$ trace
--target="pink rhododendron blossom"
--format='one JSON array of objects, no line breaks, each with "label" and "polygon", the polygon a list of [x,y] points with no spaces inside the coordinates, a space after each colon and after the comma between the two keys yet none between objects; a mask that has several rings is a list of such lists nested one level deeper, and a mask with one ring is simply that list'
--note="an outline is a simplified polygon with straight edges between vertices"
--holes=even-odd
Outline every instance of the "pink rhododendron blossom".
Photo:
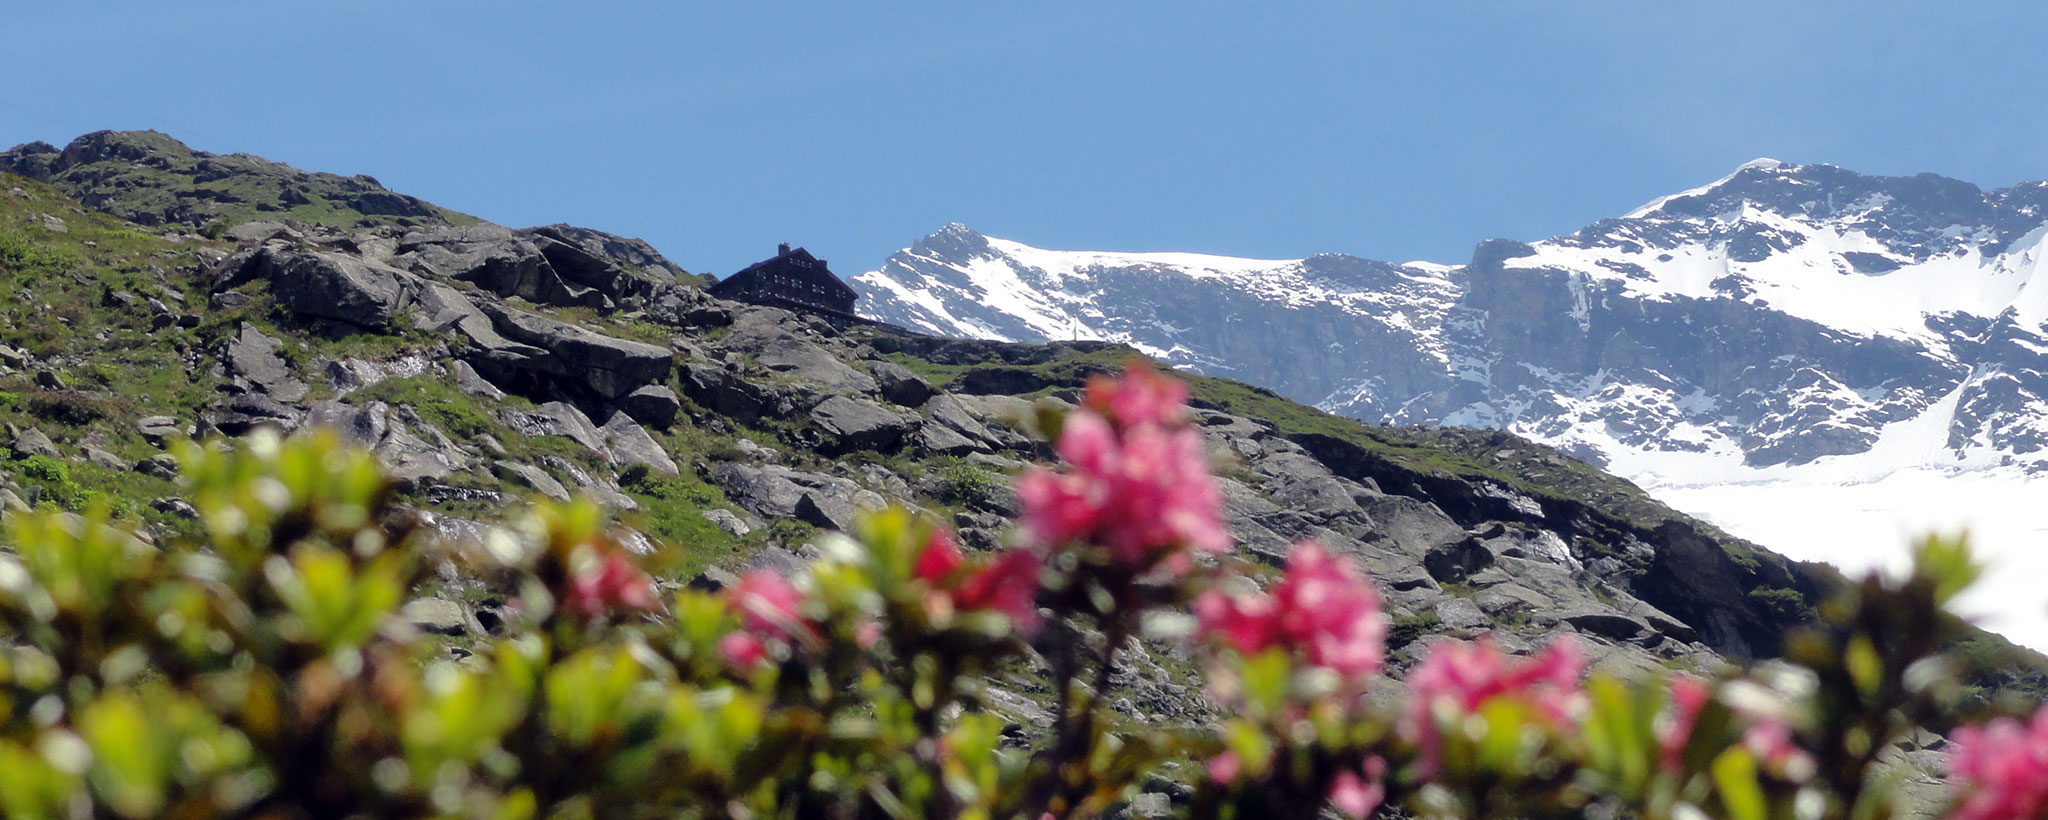
[{"label": "pink rhododendron blossom", "polygon": [[1207,768],[1210,779],[1218,783],[1229,783],[1235,781],[1242,771],[1243,767],[1242,758],[1234,751],[1227,750],[1210,758],[1207,762]]},{"label": "pink rhododendron blossom", "polygon": [[2025,724],[2010,718],[1999,718],[1984,726],[1959,728],[1953,735],[1955,749],[1949,759],[1949,781],[1959,800],[1951,820],[2030,820],[2048,815],[2048,707],[2042,708]]},{"label": "pink rhododendron blossom", "polygon": [[1125,428],[1146,425],[1172,425],[1182,421],[1189,387],[1181,380],[1162,374],[1141,360],[1133,359],[1120,379],[1100,375],[1090,378],[1082,406],[1114,421]]},{"label": "pink rhododendron blossom", "polygon": [[761,639],[748,632],[732,632],[720,639],[718,646],[720,653],[730,665],[744,669],[753,667],[767,658],[768,648]]},{"label": "pink rhododendron blossom", "polygon": [[1658,734],[1662,753],[1661,764],[1667,771],[1679,771],[1682,766],[1682,755],[1699,712],[1711,697],[1711,689],[1705,681],[1680,673],[1669,680],[1672,700],[1670,723]]},{"label": "pink rhododendron blossom", "polygon": [[1039,617],[1035,600],[1040,587],[1041,558],[1030,550],[1014,549],[1005,552],[965,579],[955,594],[960,608],[971,611],[984,610],[999,612],[1007,616],[1014,625],[1028,632],[1037,628]]},{"label": "pink rhododendron blossom", "polygon": [[942,581],[964,564],[964,559],[948,530],[944,528],[934,528],[920,553],[913,571],[913,577],[929,582],[937,583]]},{"label": "pink rhododendron blossom", "polygon": [[1054,550],[1079,540],[1104,546],[1122,564],[1142,571],[1160,563],[1176,573],[1187,569],[1187,548],[1220,553],[1229,549],[1229,537],[1220,515],[1221,493],[1210,474],[1200,434],[1191,428],[1144,424],[1117,429],[1093,411],[1077,410],[1066,421],[1054,449],[1070,466],[1064,473],[1035,467],[1019,479],[1016,487],[1024,508],[1021,524],[1031,546]]},{"label": "pink rhododendron blossom", "polygon": [[1476,713],[1487,701],[1503,697],[1519,698],[1559,729],[1570,723],[1583,700],[1578,681],[1584,667],[1584,657],[1574,641],[1561,637],[1533,656],[1515,661],[1484,636],[1472,642],[1450,641],[1438,642],[1407,677],[1411,692],[1409,728],[1423,751],[1423,771],[1433,771],[1440,742],[1436,717],[1442,712],[1464,715]]},{"label": "pink rhododendron blossom", "polygon": [[781,576],[766,570],[756,570],[746,574],[728,593],[727,605],[742,617],[742,631],[721,638],[720,651],[728,660],[738,666],[750,666],[766,657],[771,644],[786,645],[818,639],[816,631],[800,614],[799,608],[803,600],[802,593]]},{"label": "pink rhododendron blossom", "polygon": [[1232,596],[1212,589],[1194,601],[1195,612],[1202,628],[1247,656],[1274,646],[1296,649],[1311,664],[1327,668],[1353,679],[1366,677],[1378,671],[1383,663],[1387,622],[1372,586],[1348,559],[1331,555],[1316,543],[1304,542],[1291,552],[1283,578],[1274,587],[1271,594]]},{"label": "pink rhododendron blossom", "polygon": [[1795,743],[1791,726],[1779,717],[1764,717],[1746,730],[1741,740],[1742,745],[1761,762],[1766,770],[1782,778],[1799,782],[1811,776],[1814,765],[1812,757]]},{"label": "pink rhododendron blossom", "polygon": [[1037,626],[1038,616],[1035,599],[1041,585],[1039,574],[1043,559],[1031,550],[1013,549],[976,566],[971,566],[961,554],[948,531],[942,528],[933,530],[917,560],[913,575],[931,586],[924,606],[933,614],[956,611],[993,611],[1006,615],[1017,628],[1029,631]]},{"label": "pink rhododendron blossom", "polygon": [[564,609],[591,618],[602,617],[617,611],[641,611],[659,609],[659,601],[652,581],[622,549],[606,552],[594,568],[583,571],[571,578],[563,603]]},{"label": "pink rhododendron blossom", "polygon": [[1376,755],[1365,760],[1365,778],[1348,769],[1340,772],[1334,781],[1329,796],[1330,804],[1347,815],[1360,820],[1370,817],[1385,797],[1383,778],[1387,763]]}]

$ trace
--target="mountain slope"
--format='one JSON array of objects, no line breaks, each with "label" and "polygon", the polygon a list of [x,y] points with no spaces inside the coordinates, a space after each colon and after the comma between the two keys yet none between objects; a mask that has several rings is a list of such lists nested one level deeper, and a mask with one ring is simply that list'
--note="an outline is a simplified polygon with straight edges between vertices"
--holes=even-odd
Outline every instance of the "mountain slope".
[{"label": "mountain slope", "polygon": [[[1501,428],[1544,441],[1637,481],[1659,496],[1792,554],[1864,567],[1896,554],[1897,527],[1977,520],[2009,556],[2039,531],[2020,499],[2048,463],[2047,280],[2034,275],[2048,249],[2048,183],[1988,191],[1937,176],[1873,177],[1825,166],[1758,160],[1709,185],[1659,200],[1571,235],[1535,242],[1485,241],[1464,265],[1392,264],[1328,255],[1287,262],[1043,251],[949,226],[854,280],[875,316],[933,332],[1012,339],[1089,338],[1126,342],[1193,370],[1242,378],[1327,410],[1371,421]],[[1937,515],[1896,522],[1885,510],[1936,507]],[[2029,640],[2048,643],[2048,621],[2030,617]]]},{"label": "mountain slope", "polygon": [[99,131],[79,137],[62,149],[38,141],[0,153],[0,170],[50,184],[89,207],[141,225],[185,224],[223,228],[255,219],[281,219],[340,228],[390,225],[411,227],[472,224],[476,219],[388,189],[372,177],[306,172],[248,154],[217,155],[194,150],[168,135],[153,131]]}]

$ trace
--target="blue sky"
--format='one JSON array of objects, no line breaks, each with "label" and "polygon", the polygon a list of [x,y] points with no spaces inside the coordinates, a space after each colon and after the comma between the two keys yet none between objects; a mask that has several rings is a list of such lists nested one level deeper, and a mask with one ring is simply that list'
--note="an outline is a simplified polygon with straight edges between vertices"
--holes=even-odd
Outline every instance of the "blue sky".
[{"label": "blue sky", "polygon": [[2048,51],[2038,44],[2048,8],[2039,3],[1749,2],[1067,2],[474,2],[106,2],[12,7],[0,39],[0,143],[63,141],[96,128],[159,128],[204,151],[254,153],[309,169],[375,175],[390,187],[512,226],[565,221],[646,238],[684,267],[724,274],[770,253],[778,240],[802,243],[850,276],[949,221],[1044,247],[1192,251],[1280,258],[1335,251],[1379,259],[1461,262],[1480,238],[1550,236],[1717,177],[1758,155],[1894,175],[1934,171],[1992,187],[2048,176]]}]

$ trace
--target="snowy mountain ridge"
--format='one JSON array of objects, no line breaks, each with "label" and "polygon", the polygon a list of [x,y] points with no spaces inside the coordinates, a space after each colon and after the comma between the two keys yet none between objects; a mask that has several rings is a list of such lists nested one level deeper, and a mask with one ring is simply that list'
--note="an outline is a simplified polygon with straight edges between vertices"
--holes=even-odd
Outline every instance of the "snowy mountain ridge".
[{"label": "snowy mountain ridge", "polygon": [[[1464,265],[1380,262],[1332,253],[1291,260],[1257,260],[1188,254],[1050,251],[948,225],[853,281],[870,316],[931,333],[1024,341],[1102,339],[1127,343],[1176,366],[1268,386],[1296,400],[1369,421],[1502,428],[1557,446],[1636,481],[1661,498],[1788,554],[1866,565],[1893,554],[1899,528],[1974,522],[1985,538],[2029,542],[2048,531],[2016,512],[2048,465],[2048,275],[2048,182],[1991,190],[1934,175],[1871,177],[1832,166],[1757,160],[1710,184],[1659,199],[1569,235],[1532,242],[1489,240]],[[1783,541],[1834,537],[1804,525],[1824,508],[1865,528],[1851,539],[1887,543],[1830,546],[1824,556]]]}]

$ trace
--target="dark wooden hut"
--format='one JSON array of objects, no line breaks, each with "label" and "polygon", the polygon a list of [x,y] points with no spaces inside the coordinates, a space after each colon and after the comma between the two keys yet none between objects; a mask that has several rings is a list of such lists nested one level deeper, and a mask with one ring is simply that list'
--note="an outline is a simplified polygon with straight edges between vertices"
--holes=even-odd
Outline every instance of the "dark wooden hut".
[{"label": "dark wooden hut", "polygon": [[793,248],[785,242],[774,257],[754,264],[716,283],[707,292],[721,298],[750,302],[857,319],[853,309],[859,294],[830,272],[824,260],[817,258],[801,247]]}]

